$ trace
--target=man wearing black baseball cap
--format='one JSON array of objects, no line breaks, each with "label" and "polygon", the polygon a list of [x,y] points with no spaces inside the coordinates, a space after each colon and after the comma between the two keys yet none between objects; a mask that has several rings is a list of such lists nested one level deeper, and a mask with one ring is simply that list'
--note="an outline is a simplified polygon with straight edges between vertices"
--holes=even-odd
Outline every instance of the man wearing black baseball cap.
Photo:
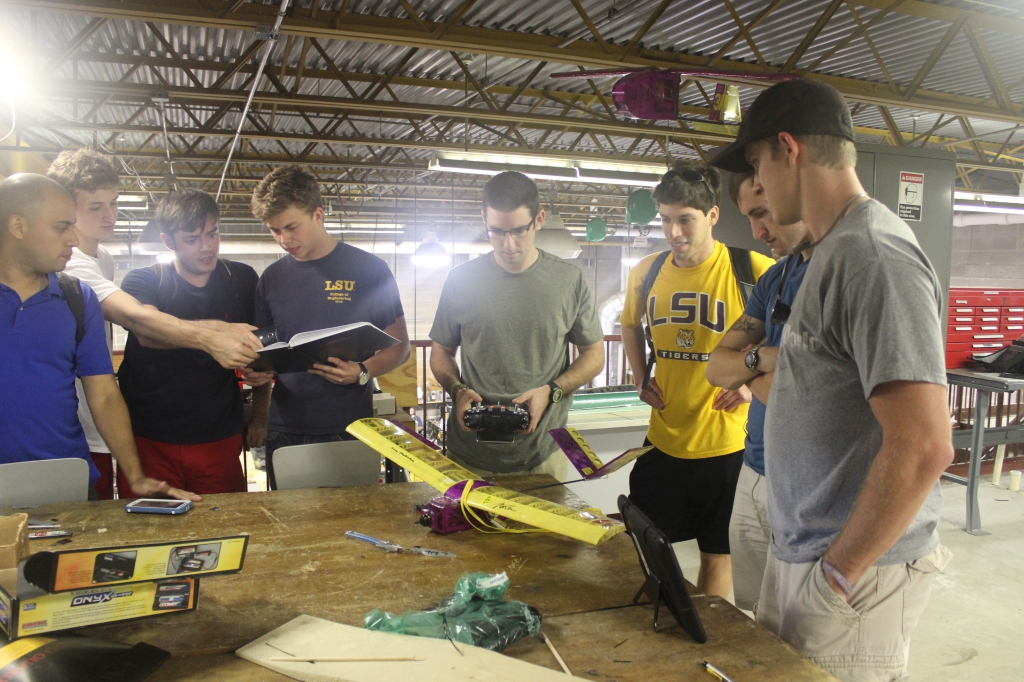
[{"label": "man wearing black baseball cap", "polygon": [[937,480],[953,457],[947,409],[940,309],[943,289],[910,228],[879,202],[869,199],[857,177],[853,125],[846,102],[834,88],[806,79],[780,83],[761,93],[749,109],[734,143],[721,150],[711,164],[732,171],[754,170],[754,189],[762,188],[776,223],[791,224],[803,219],[810,231],[815,249],[799,293],[788,313],[765,422],[765,457],[772,544],[757,613],[757,620],[842,680],[890,680],[906,678],[909,639],[927,603],[933,579],[950,558],[936,532],[942,501]]}]

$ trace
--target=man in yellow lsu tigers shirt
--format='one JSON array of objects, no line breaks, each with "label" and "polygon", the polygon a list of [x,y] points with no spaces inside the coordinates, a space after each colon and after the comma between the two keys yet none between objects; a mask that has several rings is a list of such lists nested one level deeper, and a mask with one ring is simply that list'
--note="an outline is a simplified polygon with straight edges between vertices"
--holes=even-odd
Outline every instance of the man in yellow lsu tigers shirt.
[{"label": "man in yellow lsu tigers shirt", "polygon": [[[696,538],[702,556],[697,586],[705,594],[727,597],[732,582],[728,530],[737,479],[742,465],[749,390],[726,391],[711,386],[704,375],[709,355],[745,307],[728,248],[713,238],[712,229],[718,219],[721,179],[717,169],[683,160],[665,175],[653,193],[671,253],[661,266],[646,301],[642,300],[645,279],[657,260],[658,253],[645,258],[629,272],[626,299],[620,320],[624,347],[642,399],[653,407],[646,443],[656,448],[638,459],[630,475],[630,498],[673,543]],[[656,356],[655,370],[646,389],[642,387],[646,366],[646,345],[642,321],[647,316]],[[749,265],[756,281],[772,264],[770,258],[751,252]]]}]

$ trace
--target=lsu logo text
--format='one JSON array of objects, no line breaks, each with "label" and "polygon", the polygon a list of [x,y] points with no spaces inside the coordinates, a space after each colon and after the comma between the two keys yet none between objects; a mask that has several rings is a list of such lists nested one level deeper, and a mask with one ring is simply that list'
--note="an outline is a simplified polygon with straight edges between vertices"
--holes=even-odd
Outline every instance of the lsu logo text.
[{"label": "lsu logo text", "polygon": [[712,301],[708,293],[696,292],[677,292],[671,295],[669,317],[655,318],[655,310],[657,296],[651,295],[648,301],[648,319],[652,328],[663,324],[682,325],[688,325],[696,323],[716,333],[724,333],[726,325],[726,305],[724,301],[714,300],[714,312],[712,316]]},{"label": "lsu logo text", "polygon": [[325,281],[325,291],[353,291],[355,287],[355,281],[349,280],[337,280],[331,281]]},{"label": "lsu logo text", "polygon": [[112,600],[116,598],[129,596],[134,593],[130,591],[124,592],[117,592],[109,591],[104,592],[89,594],[75,596],[72,600],[71,605],[73,607],[92,604],[101,604]]}]

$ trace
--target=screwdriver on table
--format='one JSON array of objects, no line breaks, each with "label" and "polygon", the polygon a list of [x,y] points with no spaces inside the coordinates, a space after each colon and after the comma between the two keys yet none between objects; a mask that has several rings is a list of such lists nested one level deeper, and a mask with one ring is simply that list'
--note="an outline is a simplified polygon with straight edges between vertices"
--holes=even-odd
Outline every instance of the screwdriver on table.
[{"label": "screwdriver on table", "polygon": [[418,546],[410,548],[405,548],[393,542],[382,540],[377,538],[353,531],[346,531],[345,535],[350,538],[369,543],[387,552],[393,553],[406,552],[427,556],[455,558],[455,554],[438,550],[422,548]]}]

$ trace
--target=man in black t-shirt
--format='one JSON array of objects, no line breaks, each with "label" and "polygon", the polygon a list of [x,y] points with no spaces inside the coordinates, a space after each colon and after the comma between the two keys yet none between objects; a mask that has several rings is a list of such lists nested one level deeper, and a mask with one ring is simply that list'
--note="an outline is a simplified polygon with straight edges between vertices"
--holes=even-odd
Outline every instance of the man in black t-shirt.
[{"label": "man in black t-shirt", "polygon": [[253,214],[269,228],[276,241],[289,255],[268,266],[259,280],[256,297],[256,326],[276,326],[278,340],[287,341],[297,333],[367,321],[401,341],[359,364],[329,357],[330,365],[317,364],[307,373],[278,374],[271,393],[271,374],[245,371],[245,377],[256,388],[253,401],[254,423],[248,432],[249,446],[257,447],[265,442],[268,482],[272,490],[276,488],[273,466],[273,452],[280,447],[351,439],[344,429],[355,420],[373,416],[371,380],[396,368],[408,360],[410,349],[404,314],[395,278],[384,261],[360,249],[335,241],[326,231],[320,190],[317,178],[304,168],[291,166],[276,169],[263,178],[255,190],[252,201]]},{"label": "man in black t-shirt", "polygon": [[[121,391],[128,406],[139,455],[145,470],[175,486],[200,493],[245,492],[247,488],[240,460],[244,422],[242,398],[234,370],[225,369],[209,354],[197,350],[176,348],[130,332],[119,374]],[[184,320],[221,320],[231,323],[252,324],[258,275],[249,265],[219,259],[219,210],[214,200],[203,191],[188,189],[165,196],[158,205],[155,216],[164,244],[175,253],[174,262],[135,270],[126,275],[121,288],[143,304]]]}]

